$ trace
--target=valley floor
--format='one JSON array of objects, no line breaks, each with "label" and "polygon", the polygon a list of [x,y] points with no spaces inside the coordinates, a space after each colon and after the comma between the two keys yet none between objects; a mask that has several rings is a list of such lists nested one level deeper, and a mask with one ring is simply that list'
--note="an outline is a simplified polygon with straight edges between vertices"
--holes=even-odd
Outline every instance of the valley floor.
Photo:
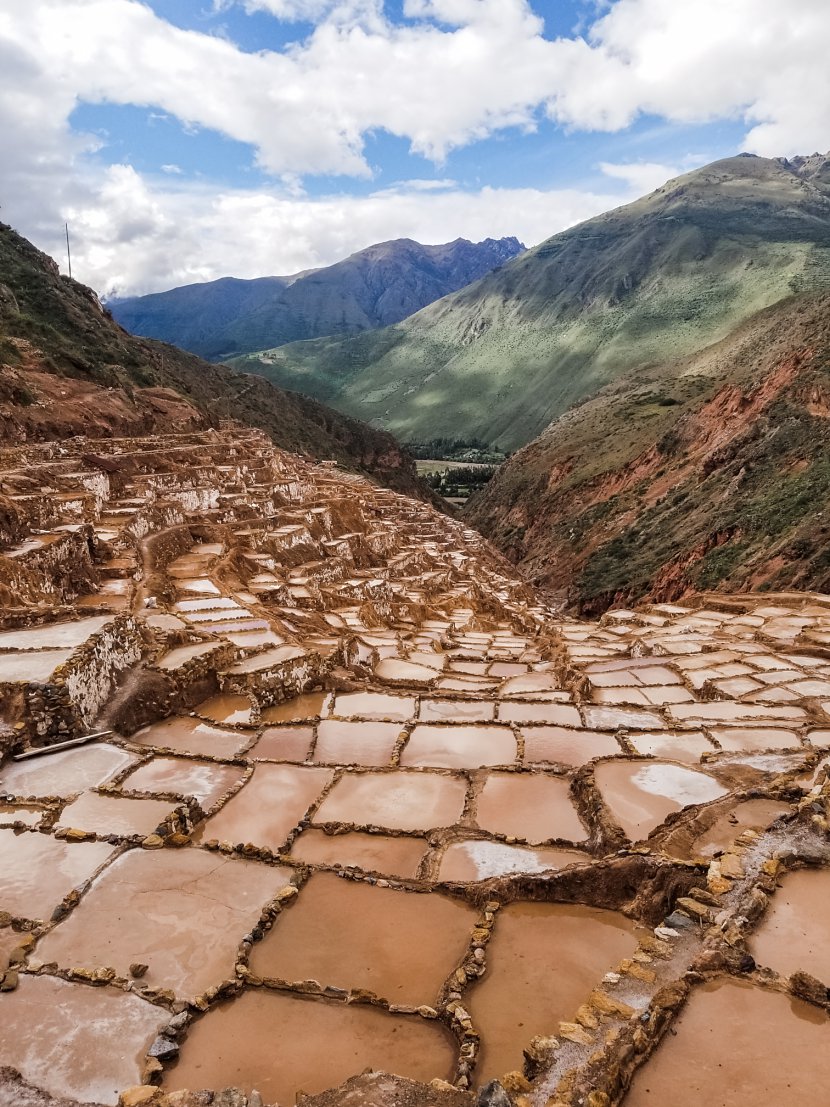
[{"label": "valley floor", "polygon": [[0,1103],[259,1107],[262,1103],[371,1104],[544,1107],[721,1103],[741,1107],[812,1101],[830,1077],[826,1048],[830,950],[825,917],[830,872],[830,597],[806,594],[718,596],[609,612],[594,622],[571,620],[546,605],[480,535],[423,503],[276,449],[263,435],[229,424],[219,432],[43,444],[0,450],[0,875]]}]

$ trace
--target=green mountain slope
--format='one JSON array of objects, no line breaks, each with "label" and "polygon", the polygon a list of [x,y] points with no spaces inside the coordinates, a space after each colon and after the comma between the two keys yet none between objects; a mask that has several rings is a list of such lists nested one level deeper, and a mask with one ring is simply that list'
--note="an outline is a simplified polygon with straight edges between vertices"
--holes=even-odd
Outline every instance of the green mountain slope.
[{"label": "green mountain slope", "polygon": [[426,305],[472,282],[525,250],[515,237],[472,243],[462,238],[443,245],[425,246],[406,238],[373,245],[331,266],[285,277],[267,277],[251,280],[227,278],[150,295],[111,301],[110,307],[115,318],[132,333],[168,341],[209,359],[226,359],[239,354],[324,335],[356,333],[397,323]]},{"label": "green mountain slope", "polygon": [[467,508],[467,516],[536,582],[551,589],[584,613],[598,613],[613,603],[629,604],[645,598],[671,602],[694,590],[789,589],[830,591],[830,295],[793,297],[746,320],[727,338],[688,358],[629,373],[550,424],[543,434],[512,456]]},{"label": "green mountain slope", "polygon": [[433,495],[416,476],[414,460],[388,435],[330,409],[305,396],[276,389],[261,377],[245,375],[204,361],[172,346],[131,336],[112,320],[91,290],[61,275],[54,261],[8,227],[0,223],[0,443],[57,439],[68,435],[118,436],[206,428],[230,417],[265,430],[280,447],[322,459],[335,459],[350,470],[366,473],[391,486],[427,498]]},{"label": "green mountain slope", "polygon": [[331,338],[296,344],[234,362],[285,387],[295,387],[413,442],[444,436],[476,437],[513,450],[539,434],[548,423],[622,374],[687,356],[728,335],[743,319],[793,294],[830,287],[830,173],[826,157],[772,160],[743,155],[718,162],[675,179],[641,200],[562,232],[470,286],[427,307],[397,326],[351,338]]}]

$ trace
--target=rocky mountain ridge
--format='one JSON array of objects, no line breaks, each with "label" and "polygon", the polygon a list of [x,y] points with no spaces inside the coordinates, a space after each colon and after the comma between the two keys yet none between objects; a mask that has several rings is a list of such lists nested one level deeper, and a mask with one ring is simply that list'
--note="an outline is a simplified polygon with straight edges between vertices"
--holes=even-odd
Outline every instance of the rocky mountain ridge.
[{"label": "rocky mountain ridge", "polygon": [[721,340],[756,313],[797,293],[818,293],[830,287],[830,162],[822,155],[786,160],[745,155],[724,159],[674,179],[642,199],[561,232],[468,287],[423,309],[400,324],[375,332],[287,345],[263,358],[248,357],[243,364],[285,387],[294,387],[413,442],[442,435],[474,436],[509,450],[525,444],[566,411],[628,373],[681,360]]},{"label": "rocky mountain ridge", "polygon": [[113,300],[109,305],[114,317],[132,333],[168,341],[210,360],[221,360],[299,340],[334,334],[351,334],[395,324],[426,305],[470,283],[525,250],[517,238],[487,239],[476,244],[461,237],[447,244],[429,246],[405,238],[375,244],[335,264],[284,277],[266,277],[250,280],[227,278],[149,295]]}]

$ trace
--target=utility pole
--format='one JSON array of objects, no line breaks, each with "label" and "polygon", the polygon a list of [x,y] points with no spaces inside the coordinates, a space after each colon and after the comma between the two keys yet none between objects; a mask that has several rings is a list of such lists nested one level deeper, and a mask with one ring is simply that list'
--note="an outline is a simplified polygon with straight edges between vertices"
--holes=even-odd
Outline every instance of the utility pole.
[{"label": "utility pole", "polygon": [[70,243],[68,227],[68,223],[65,223],[65,227],[66,243],[67,250],[68,266],[69,278],[72,279],[71,256],[70,247]]}]

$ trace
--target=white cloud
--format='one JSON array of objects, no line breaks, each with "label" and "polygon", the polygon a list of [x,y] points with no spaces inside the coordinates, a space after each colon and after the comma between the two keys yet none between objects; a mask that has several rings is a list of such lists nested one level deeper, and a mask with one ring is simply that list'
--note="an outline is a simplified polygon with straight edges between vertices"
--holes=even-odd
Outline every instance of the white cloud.
[{"label": "white cloud", "polygon": [[[128,166],[110,167],[100,189],[70,211],[75,276],[107,295],[141,293],[232,274],[241,277],[291,273],[334,262],[374,242],[405,236],[426,243],[441,243],[463,236],[472,240],[515,235],[531,246],[561,229],[633,198],[637,193],[625,188],[611,195],[577,189],[543,191],[535,189],[425,190],[400,186],[361,197],[306,198],[266,191],[217,190],[204,186],[177,187],[168,180],[153,185]],[[48,243],[60,258],[60,226],[54,228]]]},{"label": "white cloud", "polygon": [[[412,150],[440,162],[450,150],[509,128],[534,129],[544,114],[569,129],[616,130],[647,112],[671,123],[733,118],[746,121],[745,148],[768,156],[827,149],[830,94],[826,63],[830,48],[826,0],[614,0],[582,37],[544,39],[539,10],[525,0],[405,0],[406,22],[394,25],[385,17],[382,0],[235,0],[284,20],[310,20],[315,28],[305,40],[282,51],[246,52],[224,37],[176,28],[136,0],[0,0],[0,132],[3,136],[0,194],[4,217],[45,246],[68,216],[80,241],[77,271],[98,287],[144,288],[231,272],[267,272],[324,263],[383,237],[410,235],[424,240],[515,233],[532,242],[575,220],[658,184],[666,167],[652,164],[606,165],[606,172],[621,183],[616,196],[522,189],[484,190],[476,193],[411,183],[361,199],[308,200],[301,183],[309,173],[372,177],[363,148],[366,134],[383,130],[409,140]],[[167,169],[164,183],[145,180],[128,165],[104,170],[91,157],[103,139],[73,132],[68,119],[82,101],[138,105],[249,144],[259,165],[281,182],[281,191],[213,191]]]},{"label": "white cloud", "polygon": [[605,175],[624,182],[638,196],[645,195],[653,191],[680,172],[687,172],[708,160],[703,156],[692,155],[683,159],[683,167],[671,166],[666,164],[650,162],[616,163],[601,162],[599,167]]}]

